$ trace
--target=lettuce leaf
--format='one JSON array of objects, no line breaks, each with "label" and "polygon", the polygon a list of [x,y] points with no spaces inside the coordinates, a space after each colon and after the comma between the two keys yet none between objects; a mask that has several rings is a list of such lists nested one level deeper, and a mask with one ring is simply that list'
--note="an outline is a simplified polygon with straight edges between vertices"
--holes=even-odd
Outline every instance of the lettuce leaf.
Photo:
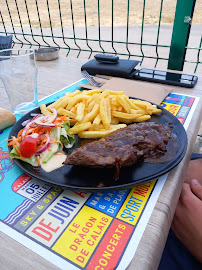
[{"label": "lettuce leaf", "polygon": [[68,131],[70,127],[70,126],[69,122],[67,122],[63,124],[64,128],[61,128],[60,135],[60,140],[63,144],[66,148],[67,146],[67,148],[72,146],[75,142],[75,140],[74,135],[70,135],[68,132]]},{"label": "lettuce leaf", "polygon": [[32,166],[36,166],[34,167],[38,166],[38,164],[37,157],[35,156],[30,157],[32,158],[24,158],[22,159],[19,154],[16,150],[17,149],[13,148],[10,153],[9,155],[12,159],[13,158],[19,159],[32,165]]}]

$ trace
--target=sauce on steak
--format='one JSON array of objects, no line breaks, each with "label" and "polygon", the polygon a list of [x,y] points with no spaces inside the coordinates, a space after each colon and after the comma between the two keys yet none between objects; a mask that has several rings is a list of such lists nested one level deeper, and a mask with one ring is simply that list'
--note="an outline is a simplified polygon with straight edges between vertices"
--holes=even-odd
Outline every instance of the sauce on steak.
[{"label": "sauce on steak", "polygon": [[[64,163],[68,165],[75,165],[92,167],[97,168],[109,168],[114,167],[119,168],[123,166],[130,166],[136,163],[139,159],[146,160],[150,162],[154,161],[156,163],[166,154],[168,142],[173,138],[172,133],[172,128],[170,124],[160,124],[152,122],[143,122],[145,123],[132,124],[122,129],[117,130],[102,138],[96,141],[91,142],[86,144],[75,150],[68,156]],[[168,157],[162,160],[164,162],[168,161]],[[170,158],[172,156],[166,155]]]}]

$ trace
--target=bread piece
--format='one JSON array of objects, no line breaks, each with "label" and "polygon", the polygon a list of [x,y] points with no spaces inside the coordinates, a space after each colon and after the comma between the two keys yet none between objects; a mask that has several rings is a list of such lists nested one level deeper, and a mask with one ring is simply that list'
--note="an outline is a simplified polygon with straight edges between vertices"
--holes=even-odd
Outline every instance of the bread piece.
[{"label": "bread piece", "polygon": [[16,122],[16,118],[14,114],[10,111],[2,108],[0,108],[0,130],[2,130],[12,125]]}]

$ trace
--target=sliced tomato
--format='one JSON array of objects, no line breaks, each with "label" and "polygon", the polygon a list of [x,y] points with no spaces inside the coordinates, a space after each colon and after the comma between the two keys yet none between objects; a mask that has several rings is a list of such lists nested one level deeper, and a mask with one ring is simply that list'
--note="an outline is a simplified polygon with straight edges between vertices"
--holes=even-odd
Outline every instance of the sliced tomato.
[{"label": "sliced tomato", "polygon": [[32,134],[27,136],[22,140],[22,141],[20,145],[20,149],[19,149],[22,156],[26,158],[28,158],[32,156],[36,151],[37,146],[39,137],[39,134],[35,133]]}]

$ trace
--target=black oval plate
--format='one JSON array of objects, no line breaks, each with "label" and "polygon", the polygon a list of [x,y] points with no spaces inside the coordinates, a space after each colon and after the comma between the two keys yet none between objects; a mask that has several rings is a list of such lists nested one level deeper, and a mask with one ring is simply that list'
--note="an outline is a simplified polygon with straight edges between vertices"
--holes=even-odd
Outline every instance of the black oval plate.
[{"label": "black oval plate", "polygon": [[[114,180],[115,169],[102,169],[83,167],[77,166],[65,165],[48,173],[39,167],[34,167],[29,164],[14,158],[14,162],[25,172],[33,177],[52,184],[55,184],[67,189],[78,189],[94,191],[99,190],[119,188],[129,188],[136,184],[153,180],[173,169],[183,158],[186,152],[187,146],[187,136],[184,128],[178,119],[165,109],[158,106],[162,111],[162,112],[156,115],[152,115],[150,122],[155,122],[163,124],[168,123],[173,123],[173,130],[177,136],[180,143],[180,147],[175,156],[171,161],[161,164],[155,164],[143,162],[137,162],[134,166],[126,167],[122,167],[120,171],[119,180]],[[21,125],[23,121],[31,118],[31,113],[40,113],[40,108],[36,108],[22,117],[13,127],[9,135],[9,139],[12,136],[16,136],[22,127]],[[76,137],[76,142],[73,147],[66,151],[67,155],[71,153],[75,149],[81,146],[82,140]],[[12,151],[10,147],[8,151]]]}]

